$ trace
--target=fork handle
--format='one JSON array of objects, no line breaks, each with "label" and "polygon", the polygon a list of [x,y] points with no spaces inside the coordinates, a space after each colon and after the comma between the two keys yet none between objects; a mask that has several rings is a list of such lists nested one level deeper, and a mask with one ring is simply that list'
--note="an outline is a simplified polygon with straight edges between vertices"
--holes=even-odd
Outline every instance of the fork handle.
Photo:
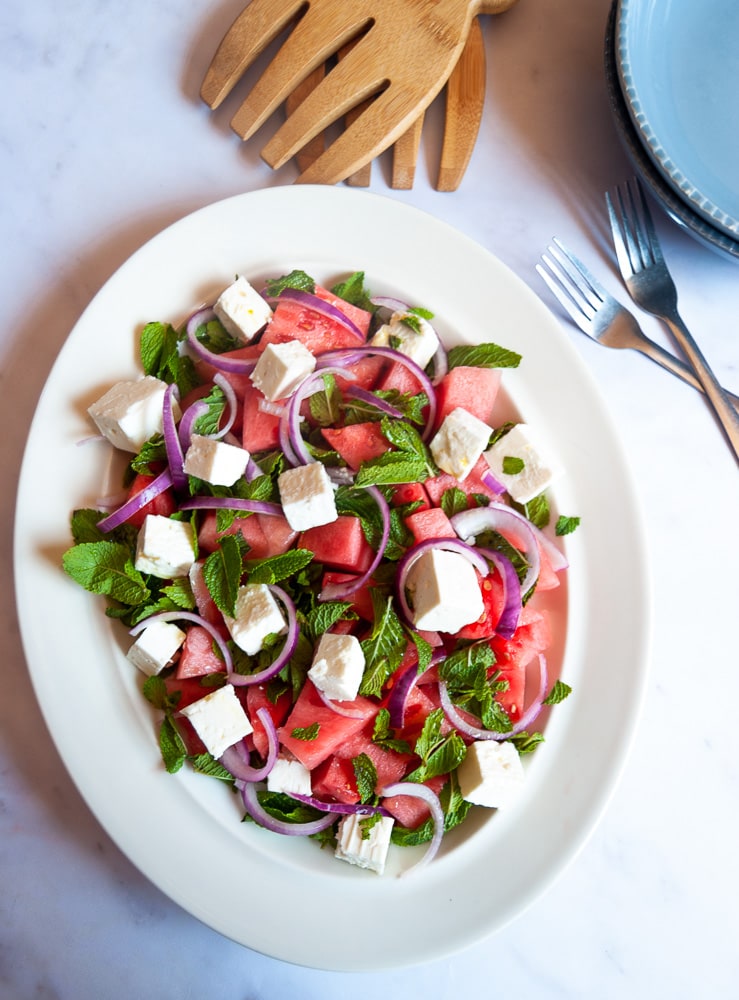
[{"label": "fork handle", "polygon": [[[675,357],[671,353],[652,341],[635,345],[636,349],[667,370],[698,390],[705,394],[706,390],[691,368]],[[735,408],[739,407],[739,396],[727,390],[723,390]]]},{"label": "fork handle", "polygon": [[739,415],[731,405],[728,395],[718,382],[689,331],[676,310],[662,318],[686,356],[695,374],[700,381],[734,451],[735,456],[739,462]]}]

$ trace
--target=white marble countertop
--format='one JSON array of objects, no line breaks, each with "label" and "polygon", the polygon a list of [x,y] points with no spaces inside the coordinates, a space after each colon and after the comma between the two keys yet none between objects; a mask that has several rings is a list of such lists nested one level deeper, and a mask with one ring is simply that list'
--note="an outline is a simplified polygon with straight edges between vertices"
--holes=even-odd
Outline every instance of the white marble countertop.
[{"label": "white marble countertop", "polygon": [[[736,464],[703,398],[634,352],[607,352],[561,320],[594,376],[619,430],[641,492],[653,566],[654,638],[644,712],[621,782],[586,847],[547,893],[499,934],[454,957],[406,970],[355,975],[300,969],[251,952],[202,925],[159,892],[123,856],[86,807],[58,757],[34,698],[18,635],[11,572],[14,493],[27,427],[56,353],[91,297],[134,250],[163,227],[195,209],[238,192],[293,182],[292,165],[275,174],[260,161],[256,144],[239,145],[221,115],[211,115],[198,99],[199,82],[219,38],[241,5],[241,0],[174,2],[6,0],[0,12],[0,76],[4,98],[1,156],[4,321],[0,324],[1,554],[5,569],[0,620],[0,997],[29,998],[217,997],[221,1000],[409,996],[626,997],[729,997],[736,992],[739,882],[735,845],[739,795],[736,743],[737,651],[733,636],[739,593],[736,585],[738,485]],[[439,114],[432,117],[413,191],[390,191],[385,160],[374,171],[372,190],[425,209],[460,229],[501,258],[557,311],[533,266],[554,233],[587,259],[609,287],[625,299],[608,242],[603,191],[631,174],[610,118],[603,77],[602,46],[609,0],[522,0],[508,15],[485,19],[489,87],[482,132],[466,177],[456,194],[433,190]],[[739,391],[739,344],[734,328],[739,307],[739,269],[689,238],[661,214],[657,224],[680,294],[681,311],[725,385]],[[667,344],[659,324],[644,318],[645,331]]]}]

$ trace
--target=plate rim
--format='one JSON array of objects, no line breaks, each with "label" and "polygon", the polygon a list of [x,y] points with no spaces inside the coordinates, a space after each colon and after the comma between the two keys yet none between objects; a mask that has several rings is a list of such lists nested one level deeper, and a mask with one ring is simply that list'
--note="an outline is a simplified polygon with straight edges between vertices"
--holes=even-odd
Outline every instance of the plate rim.
[{"label": "plate rim", "polygon": [[630,15],[636,6],[636,0],[618,0],[615,42],[618,71],[622,90],[631,121],[638,137],[659,172],[682,199],[688,203],[700,216],[731,238],[739,238],[739,218],[723,209],[701,190],[700,186],[690,178],[689,171],[676,162],[668,148],[670,141],[663,135],[659,135],[639,94],[637,79],[639,74],[634,62],[629,42],[629,29]]},{"label": "plate rim", "polygon": [[[555,319],[529,287],[502,262],[464,234],[422,210],[386,196],[350,189],[297,186],[289,188],[268,188],[223,199],[182,218],[140,247],[103,286],[75,324],[47,379],[30,428],[18,484],[14,538],[14,571],[22,639],[33,686],[52,738],[75,784],[100,823],[137,868],[184,909],[225,936],[272,957],[315,968],[354,971],[411,965],[460,950],[493,934],[519,915],[554,882],[584,846],[603,813],[621,777],[635,735],[647,685],[652,620],[646,533],[636,488],[622,446],[591,375]],[[639,609],[633,634],[629,636],[632,675],[630,689],[616,688],[628,713],[621,731],[610,731],[607,763],[599,774],[595,793],[583,801],[581,788],[569,794],[576,804],[577,818],[566,842],[545,848],[523,880],[509,886],[496,914],[484,908],[478,915],[469,894],[463,901],[449,888],[465,875],[464,859],[478,858],[488,845],[488,833],[471,836],[465,847],[427,869],[422,881],[413,879],[368,879],[366,872],[319,873],[320,888],[329,896],[337,894],[337,885],[368,907],[413,906],[451,892],[448,908],[458,915],[471,909],[478,922],[445,934],[407,940],[401,949],[388,935],[397,935],[398,929],[384,930],[387,950],[367,956],[364,946],[352,950],[345,940],[342,955],[315,955],[315,945],[295,947],[269,932],[241,926],[232,911],[226,914],[210,898],[199,897],[191,884],[179,882],[171,861],[165,866],[147,855],[140,831],[120,828],[119,811],[102,789],[90,762],[83,760],[69,721],[58,713],[58,681],[41,662],[44,643],[39,644],[30,603],[24,599],[50,567],[40,563],[39,542],[28,529],[35,515],[32,499],[40,458],[51,455],[46,410],[55,403],[54,396],[66,398],[81,387],[64,388],[59,383],[76,350],[90,337],[90,324],[153,254],[167,250],[190,232],[226,225],[233,227],[236,219],[267,217],[276,211],[315,221],[317,213],[326,212],[332,223],[317,241],[329,265],[339,255],[326,252],[326,244],[341,231],[346,212],[361,216],[367,239],[378,237],[369,229],[382,221],[407,227],[401,239],[405,252],[413,245],[412,232],[421,233],[435,248],[452,247],[489,277],[497,292],[520,304],[557,348],[544,359],[533,359],[538,367],[568,369],[587,404],[592,426],[597,426],[623,489],[617,513],[614,500],[599,496],[623,521],[633,545],[627,571],[632,589],[630,607]],[[53,585],[63,591],[65,608],[80,609],[92,641],[102,636],[105,622],[99,602],[65,579],[59,570]],[[207,804],[188,817],[191,836],[217,836],[231,852],[235,836],[220,827],[221,804],[214,805],[198,788],[198,804]],[[260,843],[259,863],[272,878],[275,871],[315,890],[317,874],[304,872],[300,865],[277,849]],[[573,726],[587,729],[595,721],[577,713],[578,700],[586,696],[597,678],[586,674],[581,692],[575,694],[575,712],[552,715],[546,734],[556,748]],[[572,591],[584,600],[585,566],[591,573],[600,539],[586,551],[576,532],[568,546],[582,562],[583,570],[575,569]],[[191,801],[192,782],[161,773],[171,792],[156,784],[170,806],[182,814]],[[531,770],[541,795],[535,802],[540,809],[552,791],[541,784],[545,775],[551,780],[554,761],[545,758]],[[137,732],[130,746],[143,775],[153,743],[144,754],[145,741]],[[69,455],[71,429],[83,426],[79,412],[73,413],[51,435],[67,434],[64,443]],[[582,655],[580,635],[569,637],[565,660]],[[140,718],[114,722],[129,741],[132,734],[130,724],[142,729]],[[510,837],[509,826],[516,821],[502,815],[494,837]],[[253,872],[266,904],[267,875]],[[586,438],[591,463],[596,464],[604,459]],[[446,263],[446,273],[459,267],[450,255]],[[524,380],[516,388],[530,405]],[[116,679],[116,698],[122,693],[126,681]],[[597,614],[608,626],[610,612],[600,609]],[[107,755],[103,761],[115,771],[116,761]],[[595,624],[588,624],[587,637],[591,642]],[[583,764],[590,781],[593,763]],[[373,242],[371,255],[373,262],[379,251]],[[118,704],[106,686],[105,697]],[[439,291],[443,302],[450,296]]]}]

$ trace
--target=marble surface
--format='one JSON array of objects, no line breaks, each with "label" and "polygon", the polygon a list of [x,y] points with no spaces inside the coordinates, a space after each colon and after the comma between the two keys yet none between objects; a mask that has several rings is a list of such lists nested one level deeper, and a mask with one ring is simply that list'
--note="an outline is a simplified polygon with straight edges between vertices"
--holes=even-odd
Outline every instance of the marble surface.
[{"label": "marble surface", "polygon": [[[55,751],[32,692],[17,627],[11,570],[14,493],[27,427],[56,353],[90,298],[135,249],[166,225],[215,199],[295,179],[292,165],[275,174],[260,161],[257,142],[242,146],[229,131],[227,114],[210,114],[198,99],[199,81],[220,37],[242,0],[176,2],[5,0],[0,10],[0,77],[3,100],[0,172],[3,193],[0,350],[0,477],[0,552],[4,569],[0,618],[0,998],[28,998],[217,997],[222,1000],[305,998],[507,995],[526,997],[671,998],[736,995],[739,892],[735,844],[739,797],[735,711],[739,690],[734,628],[737,606],[737,466],[701,396],[634,352],[611,352],[592,343],[562,318],[570,337],[593,374],[617,425],[641,490],[653,569],[654,639],[643,717],[620,783],[591,839],[554,886],[511,925],[483,943],[448,959],[405,970],[354,975],[300,969],[251,952],[219,936],[171,903],[128,862],[88,810]],[[609,243],[602,192],[631,173],[609,116],[602,71],[602,43],[609,0],[522,0],[505,16],[485,18],[489,90],[479,143],[459,192],[438,194],[431,183],[438,155],[439,107],[430,116],[414,191],[391,191],[386,158],[374,167],[373,190],[418,206],[453,224],[499,256],[560,315],[533,266],[554,233],[585,258],[610,289],[624,298]],[[739,343],[734,329],[739,303],[739,270],[659,217],[656,222],[680,293],[681,310],[723,383],[739,391]],[[662,327],[645,316],[644,330],[667,345]]]}]

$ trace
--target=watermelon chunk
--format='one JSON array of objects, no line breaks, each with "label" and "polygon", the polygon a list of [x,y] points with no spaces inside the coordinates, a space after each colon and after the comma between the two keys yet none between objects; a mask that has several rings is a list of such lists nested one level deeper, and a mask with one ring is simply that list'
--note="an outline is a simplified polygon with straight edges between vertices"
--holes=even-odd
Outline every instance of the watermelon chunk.
[{"label": "watermelon chunk", "polygon": [[199,677],[207,674],[218,673],[224,671],[224,663],[222,658],[214,649],[214,639],[208,631],[199,625],[192,625],[187,631],[176,670],[176,679]]},{"label": "watermelon chunk", "polygon": [[423,391],[423,387],[418,379],[407,366],[400,362],[390,361],[383,375],[379,378],[376,386],[378,390],[388,391],[394,389],[404,394],[415,395]]},{"label": "watermelon chunk", "polygon": [[[273,317],[260,339],[262,348],[268,344],[299,340],[315,355],[336,348],[355,347],[362,343],[355,334],[340,323],[310,308],[289,299],[280,299],[274,312]],[[324,288],[316,285],[315,294],[341,311],[357,326],[366,340],[371,314],[338,298]]]},{"label": "watermelon chunk", "polygon": [[346,379],[339,375],[335,376],[338,388],[343,392],[353,386],[370,391],[374,389],[386,364],[385,358],[377,355],[369,355],[349,365],[342,365],[354,374],[355,378],[351,380]]},{"label": "watermelon chunk", "polygon": [[[377,708],[371,701],[360,696],[353,701],[343,703],[343,707],[355,710],[360,714],[358,718],[340,715],[324,704],[311,681],[307,679],[287,719],[278,732],[281,743],[307,768],[311,770],[336,752],[376,714]],[[307,730],[317,722],[319,731],[313,740],[300,739],[290,734],[296,729]]]},{"label": "watermelon chunk", "polygon": [[416,510],[428,509],[430,505],[429,497],[422,483],[416,482],[411,483],[399,484],[392,487],[391,505],[396,506],[401,506],[412,503],[417,503],[421,505]]},{"label": "watermelon chunk", "polygon": [[[291,692],[286,691],[274,702],[268,697],[266,685],[249,685],[244,688],[237,689],[237,693],[246,702],[245,707],[253,728],[252,739],[255,750],[259,753],[262,758],[266,757],[268,750],[268,743],[265,729],[261,721],[257,716],[257,712],[263,708],[267,709],[277,729],[284,722],[289,713],[291,705]],[[245,696],[240,694],[245,690]]]},{"label": "watermelon chunk", "polygon": [[407,516],[405,522],[417,543],[434,538],[457,538],[456,533],[448,517],[440,507],[432,507],[425,510],[419,510]]},{"label": "watermelon chunk", "polygon": [[378,457],[390,449],[389,442],[381,431],[378,422],[370,421],[345,426],[340,428],[323,428],[322,433],[329,445],[337,452],[350,468],[356,471],[362,463]]},{"label": "watermelon chunk", "polygon": [[462,407],[484,422],[492,425],[492,415],[501,380],[501,370],[462,366],[454,368],[445,375],[438,386],[436,394],[437,406],[436,427],[438,428],[449,413],[457,407]]},{"label": "watermelon chunk", "polygon": [[280,418],[275,414],[263,411],[260,407],[260,400],[264,401],[264,395],[251,384],[244,390],[243,399],[242,438],[242,446],[251,453],[277,448],[279,441],[279,430]]},{"label": "watermelon chunk", "polygon": [[[374,613],[370,590],[374,583],[370,579],[366,584],[354,591],[345,599],[351,603],[351,609],[366,621],[373,621]],[[355,580],[358,575],[328,570],[324,574],[322,580],[322,587],[332,586],[336,584],[340,584]]]},{"label": "watermelon chunk", "polygon": [[350,572],[361,573],[368,569],[374,557],[374,552],[365,537],[359,519],[351,515],[341,515],[333,522],[307,529],[300,537],[299,547],[308,549],[314,553],[316,561],[336,569]]}]

